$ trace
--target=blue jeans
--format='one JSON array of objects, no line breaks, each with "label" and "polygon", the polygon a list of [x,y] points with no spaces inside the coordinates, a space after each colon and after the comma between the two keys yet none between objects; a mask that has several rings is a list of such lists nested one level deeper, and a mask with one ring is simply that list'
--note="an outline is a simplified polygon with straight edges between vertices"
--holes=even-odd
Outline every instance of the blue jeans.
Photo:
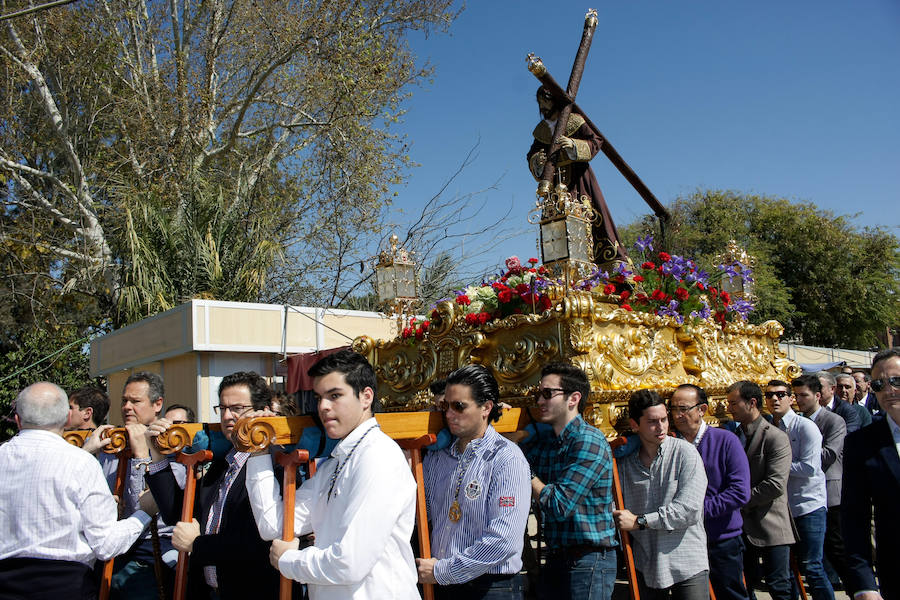
[{"label": "blue jeans", "polygon": [[708,571],[704,571],[685,580],[677,582],[666,588],[652,588],[647,586],[641,572],[637,571],[639,594],[641,600],[666,600],[670,597],[674,600],[709,600],[709,584]]},{"label": "blue jeans", "polygon": [[513,575],[483,575],[471,581],[462,584],[443,586],[435,586],[436,598],[440,600],[524,600],[525,580],[521,574]]},{"label": "blue jeans", "polygon": [[615,547],[604,550],[590,552],[578,558],[568,558],[562,554],[550,554],[545,565],[541,570],[538,598],[557,600],[568,598],[580,600],[609,600],[612,594],[615,582],[617,563]]},{"label": "blue jeans", "polygon": [[822,562],[826,523],[826,509],[823,507],[812,512],[794,519],[798,535],[798,541],[795,547],[795,553],[799,566],[800,571],[804,574],[812,596],[813,600],[834,600],[834,592],[831,584],[825,573]]},{"label": "blue jeans", "polygon": [[763,574],[770,594],[773,600],[792,600],[792,587],[790,573],[790,545],[782,545],[763,547],[756,547],[747,542],[744,557],[745,566],[744,571],[747,583],[747,590],[751,600],[757,600],[753,589],[759,582],[759,574],[758,563],[761,556],[763,564]]},{"label": "blue jeans", "polygon": [[717,600],[748,600],[748,594],[744,582],[744,564],[743,560],[744,546],[741,536],[737,536],[716,542],[708,541],[709,578]]}]

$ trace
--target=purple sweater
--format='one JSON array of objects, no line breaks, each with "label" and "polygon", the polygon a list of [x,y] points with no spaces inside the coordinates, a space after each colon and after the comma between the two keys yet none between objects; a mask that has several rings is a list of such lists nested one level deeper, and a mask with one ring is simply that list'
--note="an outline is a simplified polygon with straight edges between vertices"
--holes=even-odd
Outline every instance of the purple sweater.
[{"label": "purple sweater", "polygon": [[713,543],[739,536],[742,531],[742,520],[740,509],[750,498],[750,476],[748,459],[737,435],[721,428],[707,427],[705,432],[697,448],[701,456],[708,477],[708,485],[704,502],[705,526],[708,542]]}]

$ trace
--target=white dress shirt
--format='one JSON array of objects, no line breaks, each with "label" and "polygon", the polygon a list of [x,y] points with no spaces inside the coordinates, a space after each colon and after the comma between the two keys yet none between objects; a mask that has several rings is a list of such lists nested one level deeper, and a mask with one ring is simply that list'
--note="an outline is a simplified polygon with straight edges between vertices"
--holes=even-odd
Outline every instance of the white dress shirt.
[{"label": "white dress shirt", "polygon": [[792,455],[792,460],[787,484],[788,502],[791,513],[794,518],[801,517],[821,508],[825,508],[827,504],[826,482],[825,475],[821,468],[822,436],[820,431],[813,421],[788,409],[777,426],[789,436]]},{"label": "white dress shirt", "polygon": [[900,457],[900,427],[893,419],[890,415],[886,413],[886,418],[898,453],[898,457]]},{"label": "white dress shirt", "polygon": [[76,561],[92,567],[96,559],[106,560],[127,551],[151,519],[140,509],[127,519],[118,521],[116,503],[107,485],[100,465],[92,455],[68,443],[58,434],[46,430],[24,429],[0,448],[0,560],[10,558],[35,558]]},{"label": "white dress shirt", "polygon": [[[416,484],[402,451],[396,443],[378,428],[374,417],[361,424],[335,447],[331,458],[321,463],[315,476],[305,482],[295,493],[295,532],[299,535],[315,532],[315,545],[301,550],[287,550],[279,559],[279,570],[284,576],[308,584],[310,599],[399,600],[418,599],[417,575],[410,543],[414,523],[416,502]],[[283,501],[273,472],[271,456],[250,457],[247,463],[246,483],[255,519],[262,539],[281,538],[283,518]],[[336,480],[329,501],[328,496],[333,474],[340,464],[344,464]],[[349,453],[367,431],[366,435],[347,461]]]}]

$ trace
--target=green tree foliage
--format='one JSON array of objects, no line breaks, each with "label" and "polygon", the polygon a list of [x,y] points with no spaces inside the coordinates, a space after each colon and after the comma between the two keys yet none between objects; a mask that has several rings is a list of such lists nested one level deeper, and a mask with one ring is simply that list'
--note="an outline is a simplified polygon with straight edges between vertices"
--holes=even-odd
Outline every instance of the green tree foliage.
[{"label": "green tree foliage", "polygon": [[[444,29],[453,18],[449,0],[291,2],[279,0],[187,0],[175,3],[159,0],[88,0],[3,23],[0,38],[0,170],[4,183],[4,226],[1,241],[52,254],[56,294],[79,294],[95,302],[111,327],[129,323],[196,296],[235,300],[279,298],[315,302],[340,298],[372,235],[379,232],[391,185],[397,183],[408,164],[405,144],[389,131],[410,88],[430,73],[416,64],[403,38],[408,30]],[[24,1],[3,3],[5,12],[28,5]]]},{"label": "green tree foliage", "polygon": [[[757,259],[755,292],[759,298],[752,320],[778,319],[785,327],[785,338],[812,345],[867,349],[878,344],[877,335],[900,321],[900,240],[882,227],[857,228],[844,216],[836,216],[809,203],[794,203],[782,198],[740,194],[732,191],[702,190],[675,201],[670,208],[672,218],[667,235],[668,251],[692,257],[709,269],[732,238]],[[624,228],[624,239],[633,241],[639,235],[656,231],[656,221],[646,218]]]}]

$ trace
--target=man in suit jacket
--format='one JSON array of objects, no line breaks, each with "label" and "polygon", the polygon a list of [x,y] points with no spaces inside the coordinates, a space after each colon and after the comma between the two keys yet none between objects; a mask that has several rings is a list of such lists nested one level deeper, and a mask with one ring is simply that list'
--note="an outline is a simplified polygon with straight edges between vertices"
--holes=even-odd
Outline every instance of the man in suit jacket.
[{"label": "man in suit jacket", "polygon": [[758,561],[762,557],[764,574],[772,599],[791,599],[790,562],[790,545],[796,542],[789,510],[786,491],[792,457],[789,436],[761,417],[763,392],[757,384],[740,380],[729,387],[727,396],[729,412],[740,425],[738,432],[749,460],[751,493],[750,499],[742,510],[744,535],[746,540],[745,565],[748,593],[754,599],[753,588],[758,579]]},{"label": "man in suit jacket", "polygon": [[867,373],[862,371],[857,371],[852,374],[857,384],[857,398],[859,403],[867,408],[869,412],[873,416],[880,413],[880,408],[875,395],[870,389],[869,383],[872,377]]},{"label": "man in suit jacket", "polygon": [[846,425],[844,419],[822,407],[819,402],[821,395],[821,383],[815,375],[804,375],[792,381],[792,387],[798,408],[807,417],[815,423],[822,435],[823,440],[822,445],[821,464],[826,476],[827,510],[825,542],[824,546],[826,571],[833,586],[840,585],[846,577],[846,562],[840,520],[841,489],[843,469],[843,451],[846,434]]},{"label": "man in suit jacket", "polygon": [[[900,521],[897,517],[897,508],[900,503],[900,395],[900,349],[893,348],[877,353],[873,360],[871,386],[885,417],[876,419],[869,427],[847,436],[845,443],[845,466],[842,493],[842,523],[848,563],[848,589],[857,600],[900,599]],[[871,524],[873,506],[875,526],[875,561],[872,565]]]},{"label": "man in suit jacket", "polygon": [[[175,524],[172,542],[177,550],[190,552],[189,598],[209,597],[212,590],[220,600],[251,598],[277,598],[279,581],[278,573],[269,566],[269,543],[261,538],[257,529],[245,484],[245,464],[250,455],[232,448],[225,457],[214,458],[198,485],[195,506],[195,518],[190,522],[180,521],[183,492],[178,486],[168,461],[150,443],[153,460],[146,479],[166,523]],[[254,372],[238,372],[224,377],[219,387],[219,405],[215,407],[221,418],[222,434],[231,442],[236,420],[249,411],[270,408],[271,394],[264,379]],[[148,429],[148,437],[158,435],[171,424],[161,418]]]},{"label": "man in suit jacket", "polygon": [[861,425],[859,416],[855,408],[835,395],[836,379],[834,375],[826,371],[819,371],[816,375],[820,382],[822,391],[821,392],[820,404],[827,409],[837,414],[843,418],[846,424],[847,432],[850,433],[859,429]]}]

